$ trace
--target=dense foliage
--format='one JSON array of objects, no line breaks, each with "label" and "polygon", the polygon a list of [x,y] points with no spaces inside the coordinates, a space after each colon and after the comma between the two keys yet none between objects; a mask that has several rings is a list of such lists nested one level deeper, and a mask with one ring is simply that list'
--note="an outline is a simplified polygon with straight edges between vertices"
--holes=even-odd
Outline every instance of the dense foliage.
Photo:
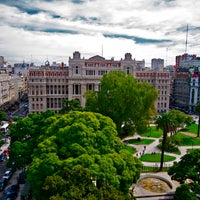
[{"label": "dense foliage", "polygon": [[[195,195],[200,195],[200,173],[199,175],[200,167],[200,149],[198,149],[191,151],[191,153],[187,154],[186,154],[182,157],[180,162],[176,163],[169,169],[168,173],[174,181],[175,180],[176,180],[180,182],[181,184],[180,188],[177,188],[176,195],[176,199],[186,200],[193,199],[199,199],[195,197],[197,196]],[[188,193],[187,195],[183,195],[184,193]]]},{"label": "dense foliage", "polygon": [[17,168],[24,166],[28,166],[27,173],[27,177],[30,183],[34,197],[41,200],[52,199],[95,199],[117,199],[121,200],[126,199],[130,199],[129,190],[130,186],[139,178],[142,165],[140,160],[125,150],[117,134],[116,127],[111,119],[100,114],[88,112],[82,112],[74,111],[64,115],[57,115],[54,113],[31,114],[27,119],[21,119],[13,126],[11,131],[14,138],[11,150],[11,161],[14,161]]},{"label": "dense foliage", "polygon": [[139,133],[143,132],[146,128],[152,115],[155,114],[155,109],[154,104],[157,97],[157,91],[154,87],[147,83],[140,83],[131,75],[127,75],[121,71],[112,71],[111,73],[105,74],[101,80],[101,90],[98,92],[93,92],[89,91],[85,93],[86,101],[86,110],[94,112],[98,112],[106,116],[108,116],[116,123],[118,132],[120,137],[124,137],[137,131]]},{"label": "dense foliage", "polygon": [[5,120],[6,120],[6,113],[4,111],[0,111],[0,121]]}]

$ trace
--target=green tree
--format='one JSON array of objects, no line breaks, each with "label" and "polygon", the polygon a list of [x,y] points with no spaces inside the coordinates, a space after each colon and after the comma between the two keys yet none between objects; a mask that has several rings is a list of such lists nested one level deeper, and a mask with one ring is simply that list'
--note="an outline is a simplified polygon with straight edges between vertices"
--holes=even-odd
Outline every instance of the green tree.
[{"label": "green tree", "polygon": [[6,120],[6,113],[4,111],[0,111],[0,121],[5,120]]},{"label": "green tree", "polygon": [[62,102],[64,102],[64,105],[62,109],[61,108],[61,113],[63,114],[67,113],[71,111],[83,111],[83,109],[80,104],[80,101],[77,99],[70,100],[66,99]]},{"label": "green tree", "polygon": [[179,128],[184,128],[186,124],[187,126],[192,124],[193,120],[193,118],[191,116],[184,113],[178,110],[172,110],[168,113],[169,115],[169,116],[173,122],[173,126],[171,126],[171,131],[170,129],[171,135],[174,133],[176,133]]},{"label": "green tree", "polygon": [[166,151],[171,152],[177,149],[180,144],[180,139],[176,136],[178,135],[174,135],[172,136],[168,136],[166,139]]},{"label": "green tree", "polygon": [[128,151],[123,148],[123,144],[117,136],[116,126],[111,119],[100,114],[96,113],[74,111],[64,115],[54,116],[46,119],[46,123],[50,122],[48,127],[46,126],[40,138],[40,142],[34,150],[32,157],[33,160],[27,170],[27,177],[31,184],[34,197],[41,200],[52,199],[120,199],[130,199],[129,194],[129,189],[132,184],[136,182],[140,175],[142,165],[140,160],[137,158],[132,156]]},{"label": "green tree", "polygon": [[[35,147],[36,147],[40,140],[39,138],[42,137],[43,129],[45,126],[49,126],[50,122],[46,123],[45,124],[45,120],[49,117],[55,115],[54,111],[52,111],[48,110],[40,114],[29,114],[27,118],[17,118],[17,123],[12,123],[9,127],[9,129],[11,133],[11,149],[9,155],[9,160],[8,165],[9,165],[16,169],[20,169],[23,168],[30,163],[32,159],[31,156]],[[14,167],[13,163],[15,163]]]},{"label": "green tree", "polygon": [[183,184],[177,188],[174,196],[174,200],[197,200],[200,198],[196,198],[198,197],[191,191],[190,186],[186,184]]},{"label": "green tree", "polygon": [[[200,195],[200,185],[199,187],[200,181],[200,176],[199,172],[200,166],[200,149],[196,149],[191,152],[192,153],[186,154],[182,157],[180,162],[175,162],[173,166],[168,170],[168,174],[171,176],[172,180],[176,180],[182,184],[185,184],[182,186],[181,187],[183,192],[185,190],[186,194],[189,191],[194,194],[193,196],[197,194]],[[186,187],[185,185],[186,183],[188,183]],[[185,200],[184,197],[183,200]],[[177,193],[179,192],[178,190]]]},{"label": "green tree", "polygon": [[200,133],[200,101],[198,101],[196,106],[195,109],[195,110],[198,115],[199,119],[198,120],[198,124],[197,137],[199,137]]},{"label": "green tree", "polygon": [[108,116],[116,123],[118,132],[121,138],[122,137],[132,134],[136,131],[140,133],[146,129],[151,116],[155,114],[155,110],[154,103],[157,98],[157,90],[147,83],[140,83],[131,75],[127,75],[121,71],[114,71],[107,74],[105,74],[101,80],[101,90],[98,92],[88,92],[85,94],[86,100],[86,110],[94,112],[98,112],[106,116]]}]

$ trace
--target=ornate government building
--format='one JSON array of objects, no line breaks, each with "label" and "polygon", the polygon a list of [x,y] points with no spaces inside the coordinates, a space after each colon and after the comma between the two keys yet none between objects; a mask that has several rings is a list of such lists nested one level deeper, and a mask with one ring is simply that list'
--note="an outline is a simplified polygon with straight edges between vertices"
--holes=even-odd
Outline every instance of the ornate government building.
[{"label": "ornate government building", "polygon": [[158,112],[164,112],[169,110],[170,84],[170,79],[169,72],[158,71],[158,72],[149,70],[147,71],[143,71],[145,67],[145,60],[137,61],[133,59],[131,53],[126,53],[124,58],[116,61],[112,58],[108,60],[101,56],[97,55],[92,57],[88,59],[82,58],[80,53],[76,51],[73,53],[73,57],[69,59],[69,66],[67,66],[63,63],[60,64],[54,63],[51,65],[47,61],[44,66],[31,68],[29,70],[28,77],[29,99],[29,111],[33,113],[37,113],[48,110],[53,110],[59,113],[63,105],[63,100],[66,99],[73,100],[71,99],[76,99],[80,100],[81,105],[84,106],[85,102],[84,94],[87,90],[100,91],[100,81],[103,75],[112,71],[116,71],[123,70],[127,74],[131,74],[139,81],[143,81],[148,82],[154,86],[158,90],[159,96],[155,106]]}]

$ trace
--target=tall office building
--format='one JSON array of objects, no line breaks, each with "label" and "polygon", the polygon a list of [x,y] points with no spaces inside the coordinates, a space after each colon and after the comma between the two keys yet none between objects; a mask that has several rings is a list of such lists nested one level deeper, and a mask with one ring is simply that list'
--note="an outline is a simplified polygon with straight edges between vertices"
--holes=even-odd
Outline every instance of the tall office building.
[{"label": "tall office building", "polygon": [[159,59],[153,58],[151,61],[151,69],[157,71],[162,71],[164,67],[164,59],[157,58]]}]

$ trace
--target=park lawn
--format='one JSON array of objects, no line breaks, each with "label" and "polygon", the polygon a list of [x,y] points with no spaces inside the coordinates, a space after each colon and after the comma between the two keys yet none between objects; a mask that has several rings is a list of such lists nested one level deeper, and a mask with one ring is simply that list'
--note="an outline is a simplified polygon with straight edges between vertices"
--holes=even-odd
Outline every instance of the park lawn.
[{"label": "park lawn", "polygon": [[200,149],[198,148],[193,148],[195,149],[191,148],[193,149],[187,149],[187,152],[190,153],[197,149]]},{"label": "park lawn", "polygon": [[[160,162],[161,156],[161,154],[159,153],[155,153],[157,154],[145,154],[141,156],[140,160],[146,162]],[[164,155],[164,162],[174,161],[176,158],[176,157],[168,155]]]},{"label": "park lawn", "polygon": [[141,138],[137,138],[135,139],[131,139],[123,141],[131,144],[139,145],[146,144],[150,144],[155,141],[152,139]]},{"label": "park lawn", "polygon": [[[172,153],[179,155],[181,154],[181,150],[180,152],[179,148],[177,148],[169,149],[165,148],[165,152]],[[158,146],[157,147],[161,150],[162,143],[158,144]]]},{"label": "park lawn", "polygon": [[181,129],[182,132],[187,132],[197,134],[198,126],[198,124],[191,124],[191,125],[186,127],[186,128]]},{"label": "park lawn", "polygon": [[136,153],[136,149],[135,148],[130,146],[124,145],[124,148],[130,152],[131,154],[135,154]]},{"label": "park lawn", "polygon": [[147,137],[159,138],[163,135],[163,131],[160,129],[157,130],[156,126],[150,126],[148,131],[140,134],[142,135],[140,136]]},{"label": "park lawn", "polygon": [[200,137],[192,137],[179,133],[177,133],[177,136],[180,140],[180,146],[193,146],[200,145]]},{"label": "park lawn", "polygon": [[[143,166],[142,171],[143,173],[152,172],[159,172],[160,167],[156,162],[156,166],[151,166],[153,167],[149,166]],[[167,172],[169,169],[169,167],[163,167],[162,172]]]}]

